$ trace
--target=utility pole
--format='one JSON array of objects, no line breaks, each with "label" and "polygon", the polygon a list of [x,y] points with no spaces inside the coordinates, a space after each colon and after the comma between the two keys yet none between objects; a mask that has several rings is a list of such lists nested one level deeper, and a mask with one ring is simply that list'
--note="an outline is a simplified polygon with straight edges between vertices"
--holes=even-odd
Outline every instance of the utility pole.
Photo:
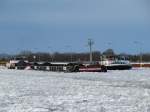
[{"label": "utility pole", "polygon": [[91,64],[93,60],[92,59],[92,46],[94,45],[94,41],[92,39],[88,39],[88,44],[90,51],[90,62]]}]

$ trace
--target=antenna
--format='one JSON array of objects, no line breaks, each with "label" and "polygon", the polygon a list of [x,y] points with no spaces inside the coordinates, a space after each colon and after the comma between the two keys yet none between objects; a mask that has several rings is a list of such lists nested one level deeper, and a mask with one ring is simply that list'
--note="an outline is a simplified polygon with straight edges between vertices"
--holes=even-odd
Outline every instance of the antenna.
[{"label": "antenna", "polygon": [[92,39],[88,39],[88,44],[90,51],[90,62],[91,64],[93,60],[92,59],[92,46],[94,45],[94,41]]}]

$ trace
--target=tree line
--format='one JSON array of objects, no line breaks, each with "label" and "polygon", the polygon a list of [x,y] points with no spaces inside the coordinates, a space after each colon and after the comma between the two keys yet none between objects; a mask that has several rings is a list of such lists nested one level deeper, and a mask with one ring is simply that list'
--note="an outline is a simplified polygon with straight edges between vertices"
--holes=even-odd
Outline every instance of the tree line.
[{"label": "tree line", "polygon": [[[23,58],[28,60],[32,62],[42,61],[55,62],[67,62],[84,61],[89,61],[89,52],[85,52],[79,53],[71,52],[61,53],[57,52],[53,53],[43,52],[36,52],[36,53],[29,51],[23,51],[15,55],[8,55],[5,57],[0,57],[0,60],[3,61],[7,61],[11,59],[17,58],[20,57],[18,58]],[[140,62],[142,58],[143,63],[144,62],[150,62],[150,53],[138,54],[132,55],[134,54],[129,54],[123,53],[119,54],[115,53],[113,49],[107,49],[107,50],[103,52],[97,51],[93,51],[93,61],[100,61],[102,56],[110,57],[111,56],[119,57],[123,56],[128,58],[131,62]]]}]

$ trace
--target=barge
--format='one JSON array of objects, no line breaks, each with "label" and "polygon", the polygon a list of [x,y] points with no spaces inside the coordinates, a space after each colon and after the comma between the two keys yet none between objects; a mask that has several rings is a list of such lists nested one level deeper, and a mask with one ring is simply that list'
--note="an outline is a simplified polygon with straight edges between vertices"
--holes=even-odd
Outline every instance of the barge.
[{"label": "barge", "polygon": [[14,64],[12,60],[8,67],[10,69],[18,69],[23,70],[25,69],[28,70],[26,69],[31,70],[36,70],[49,71],[64,72],[107,72],[107,68],[103,65],[101,65],[98,63],[87,63],[71,62],[29,62],[21,60],[19,61],[16,62],[16,60]]}]

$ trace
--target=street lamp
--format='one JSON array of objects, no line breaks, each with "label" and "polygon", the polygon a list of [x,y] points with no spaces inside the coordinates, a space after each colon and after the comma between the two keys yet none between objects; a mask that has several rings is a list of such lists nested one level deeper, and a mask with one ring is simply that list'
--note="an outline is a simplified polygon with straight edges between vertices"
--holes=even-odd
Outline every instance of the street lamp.
[{"label": "street lamp", "polygon": [[53,57],[54,59],[53,55],[52,48],[51,46],[48,46],[48,49],[51,49],[50,55],[51,59],[52,63],[53,61]]},{"label": "street lamp", "polygon": [[36,56],[35,55],[33,56],[34,62],[35,64],[36,61]]},{"label": "street lamp", "polygon": [[71,45],[67,45],[64,47],[69,48],[70,48],[70,59],[71,63],[73,61],[73,57],[72,54],[73,56],[72,52]]},{"label": "street lamp", "polygon": [[142,62],[143,58],[142,53],[142,42],[136,41],[134,41],[134,44],[139,45],[140,49],[139,47],[140,51],[140,67],[142,67]]}]

